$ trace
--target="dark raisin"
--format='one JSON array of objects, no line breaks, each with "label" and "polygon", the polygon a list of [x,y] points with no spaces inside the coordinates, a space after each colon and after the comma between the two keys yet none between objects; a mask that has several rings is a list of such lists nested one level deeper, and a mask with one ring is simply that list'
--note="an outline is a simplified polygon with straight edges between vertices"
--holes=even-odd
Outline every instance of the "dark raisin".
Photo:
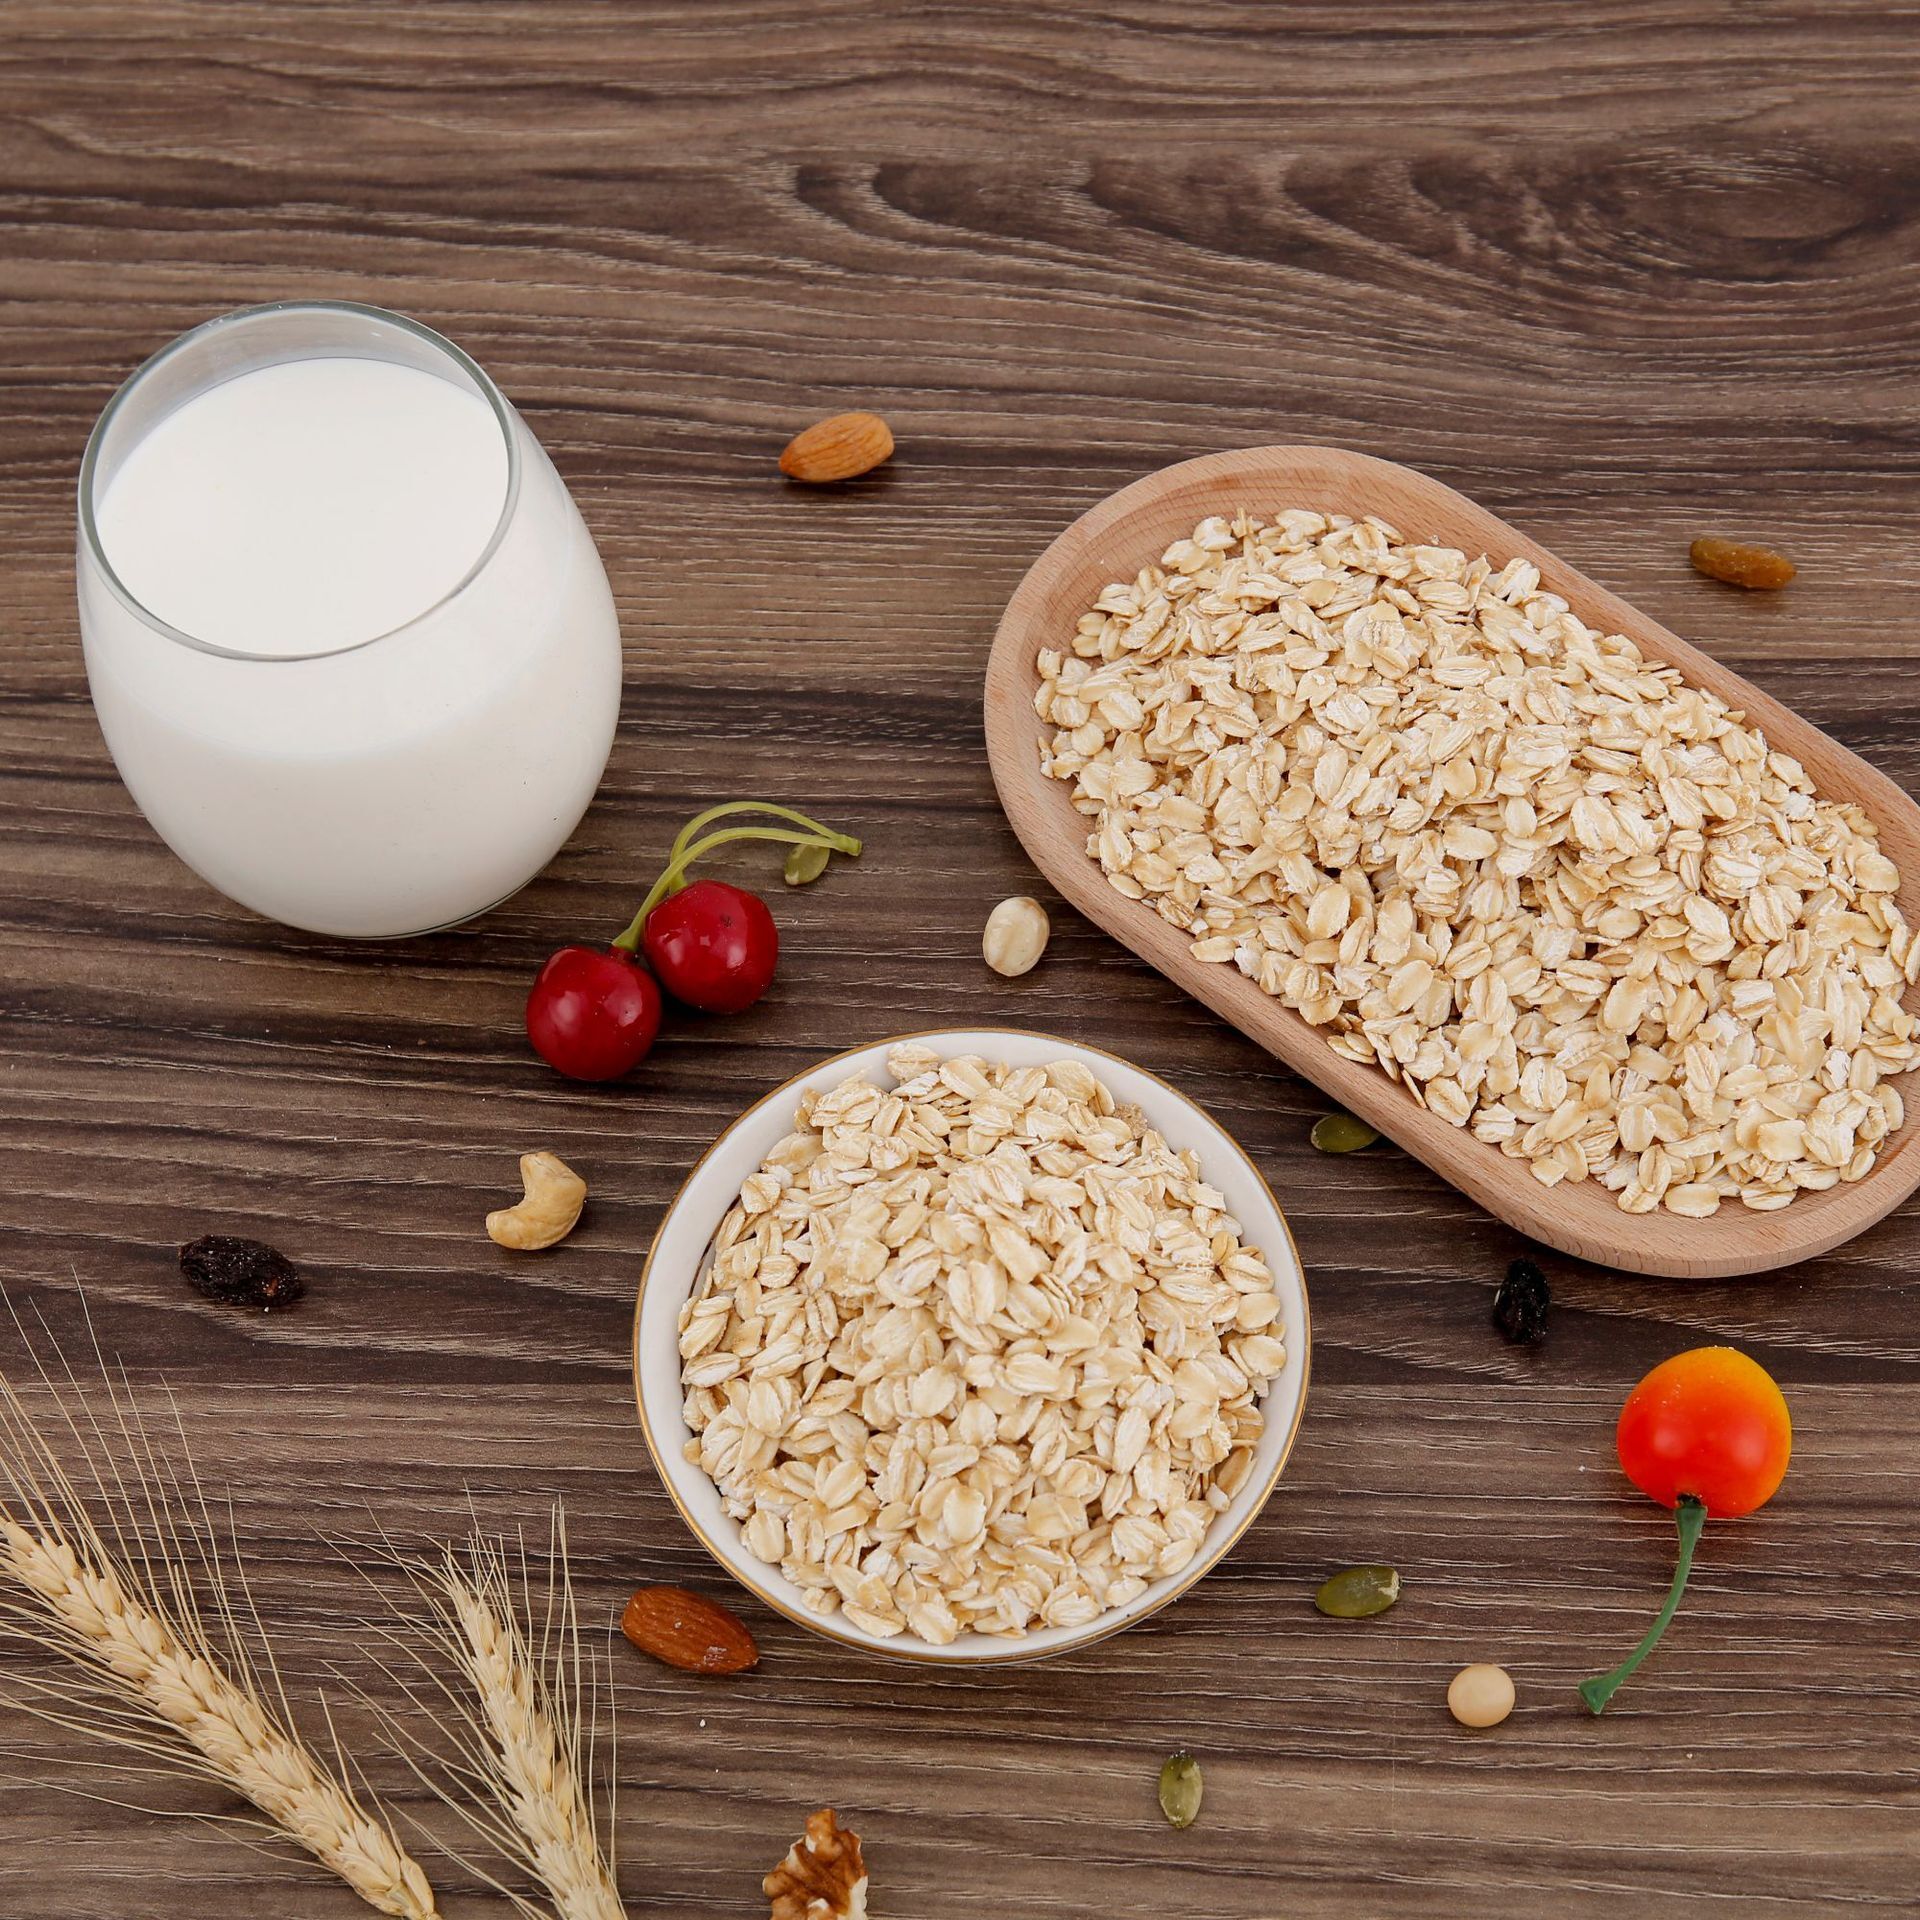
[{"label": "dark raisin", "polygon": [[304,1283],[290,1260],[269,1245],[245,1237],[206,1236],[180,1248],[179,1268],[190,1284],[207,1297],[224,1304],[255,1307],[264,1312],[290,1307],[304,1294]]},{"label": "dark raisin", "polygon": [[1492,1323],[1504,1339],[1513,1344],[1531,1344],[1540,1340],[1546,1331],[1550,1299],[1548,1283],[1540,1268],[1529,1259],[1521,1258],[1513,1261],[1495,1295],[1492,1312]]}]

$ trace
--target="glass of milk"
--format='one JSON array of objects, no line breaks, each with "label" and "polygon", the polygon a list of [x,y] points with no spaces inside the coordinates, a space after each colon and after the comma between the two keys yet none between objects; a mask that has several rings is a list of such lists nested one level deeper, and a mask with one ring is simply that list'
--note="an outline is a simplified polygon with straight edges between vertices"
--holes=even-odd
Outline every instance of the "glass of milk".
[{"label": "glass of milk", "polygon": [[332,935],[376,939],[450,926],[510,896],[545,865],[579,822],[605,769],[621,697],[621,647],[611,591],[590,534],[547,455],[484,370],[450,341],[394,313],[342,303],[268,305],[223,316],[179,338],[134,374],[102,414],[86,450],[79,486],[78,595],[89,685],[110,753],[138,805],[169,846],[212,886],[266,917]]}]

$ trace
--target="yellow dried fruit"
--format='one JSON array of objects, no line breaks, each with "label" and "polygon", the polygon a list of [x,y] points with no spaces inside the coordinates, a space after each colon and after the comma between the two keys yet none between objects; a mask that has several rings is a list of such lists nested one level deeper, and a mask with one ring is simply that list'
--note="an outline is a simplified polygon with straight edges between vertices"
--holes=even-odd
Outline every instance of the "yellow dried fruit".
[{"label": "yellow dried fruit", "polygon": [[1797,575],[1795,565],[1781,553],[1765,546],[1703,536],[1692,541],[1688,554],[1695,569],[1710,578],[1749,589],[1773,590],[1786,586]]}]

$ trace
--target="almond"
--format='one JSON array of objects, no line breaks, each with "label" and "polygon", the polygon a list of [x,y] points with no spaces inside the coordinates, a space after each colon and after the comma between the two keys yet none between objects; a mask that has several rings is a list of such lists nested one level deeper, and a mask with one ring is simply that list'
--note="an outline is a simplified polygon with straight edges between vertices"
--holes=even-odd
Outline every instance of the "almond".
[{"label": "almond", "polygon": [[780,456],[780,470],[790,478],[808,484],[832,483],[864,474],[888,459],[894,451],[894,439],[885,421],[871,412],[853,411],[825,418],[794,437]]},{"label": "almond", "polygon": [[758,1647],[745,1625],[725,1607],[692,1591],[670,1586],[640,1588],[631,1597],[622,1615],[622,1632],[635,1647],[671,1666],[685,1671],[721,1674],[741,1672],[758,1664]]}]

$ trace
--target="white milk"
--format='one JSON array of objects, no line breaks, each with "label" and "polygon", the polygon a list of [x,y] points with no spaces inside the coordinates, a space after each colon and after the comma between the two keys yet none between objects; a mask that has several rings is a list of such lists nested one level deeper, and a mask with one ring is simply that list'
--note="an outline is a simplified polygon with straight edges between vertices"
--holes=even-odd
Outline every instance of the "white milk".
[{"label": "white milk", "polygon": [[221,648],[280,656],[330,651],[390,632],[422,614],[453,589],[480,558],[502,513],[508,481],[506,444],[496,417],[482,398],[428,372],[380,361],[332,356],[267,366],[214,387],[161,421],[128,456],[97,504],[97,521],[107,561],[136,600],[173,627]]},{"label": "white milk", "polygon": [[[139,382],[169,379],[185,393],[170,409],[164,385],[147,422],[103,420],[89,464],[98,553],[82,533],[79,579],[83,635],[94,702],[115,762],[143,812],[181,858],[229,896],[274,919],[338,935],[378,938],[448,925],[502,900],[539,870],[570,833],[594,793],[610,747],[620,698],[620,643],[610,591],[589,534],[542,448],[502,401],[518,462],[514,486],[502,417],[437,338],[410,327],[400,345],[415,364],[341,351],[247,367],[212,385],[156,361],[122,396],[133,409]],[[363,309],[262,309],[213,326],[266,324],[247,352],[270,353],[291,319],[351,317],[374,352],[404,323]]]}]

